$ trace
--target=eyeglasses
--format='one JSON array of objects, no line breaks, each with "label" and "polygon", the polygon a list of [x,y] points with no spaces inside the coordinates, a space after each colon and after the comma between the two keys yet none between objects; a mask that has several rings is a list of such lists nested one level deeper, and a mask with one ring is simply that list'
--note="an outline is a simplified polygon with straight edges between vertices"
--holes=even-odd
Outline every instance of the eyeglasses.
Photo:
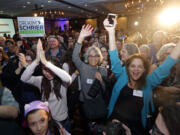
[{"label": "eyeglasses", "polygon": [[165,134],[161,132],[159,128],[158,128],[156,124],[155,123],[152,129],[152,135],[165,135]]},{"label": "eyeglasses", "polygon": [[87,57],[96,58],[100,56],[98,55],[96,55],[92,56],[94,55],[90,55]]}]

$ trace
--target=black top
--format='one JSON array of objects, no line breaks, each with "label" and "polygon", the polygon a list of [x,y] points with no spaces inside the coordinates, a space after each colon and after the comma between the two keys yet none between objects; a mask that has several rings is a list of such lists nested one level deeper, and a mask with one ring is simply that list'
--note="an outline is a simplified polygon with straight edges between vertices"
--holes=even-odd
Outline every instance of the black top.
[{"label": "black top", "polygon": [[[142,96],[138,96],[138,94],[134,93],[133,95],[133,89],[128,87],[128,85],[126,85],[122,90],[115,105],[114,109],[111,116],[111,119],[116,119],[120,120],[120,121],[128,126],[132,131],[134,135],[137,134],[141,134],[143,132],[143,128],[141,122],[141,112],[143,105],[143,98]],[[140,91],[139,89],[138,91]]]}]

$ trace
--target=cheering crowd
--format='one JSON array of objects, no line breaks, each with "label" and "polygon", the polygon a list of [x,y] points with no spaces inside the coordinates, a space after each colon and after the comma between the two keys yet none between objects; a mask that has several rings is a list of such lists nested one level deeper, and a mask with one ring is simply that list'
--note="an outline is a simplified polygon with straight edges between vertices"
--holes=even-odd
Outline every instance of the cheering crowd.
[{"label": "cheering crowd", "polygon": [[[136,33],[132,36],[115,30],[117,22],[114,18],[112,26],[106,18],[103,23],[105,30],[97,31],[89,24],[83,26],[79,33],[73,30],[69,31],[67,30],[53,35],[49,34],[42,38],[22,38],[19,34],[15,34],[12,38],[5,35],[0,37],[0,130],[2,134],[11,135],[9,134],[18,135],[22,134],[35,135],[59,135],[78,134],[72,131],[77,127],[82,130],[84,135],[168,135],[178,135],[180,132],[180,68],[179,60],[180,56],[180,38],[177,36],[169,36],[163,31],[156,31],[151,37],[151,42],[145,40],[148,37],[142,37],[141,33]],[[79,122],[83,123],[80,127],[77,126]],[[77,114],[81,119],[77,119]]]}]

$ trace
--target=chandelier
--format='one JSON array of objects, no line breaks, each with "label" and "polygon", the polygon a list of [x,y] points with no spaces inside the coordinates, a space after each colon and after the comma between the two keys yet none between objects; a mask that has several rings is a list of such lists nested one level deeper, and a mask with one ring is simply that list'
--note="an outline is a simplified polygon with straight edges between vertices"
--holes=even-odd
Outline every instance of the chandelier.
[{"label": "chandelier", "polygon": [[150,7],[154,6],[152,7],[158,7],[163,5],[165,1],[166,0],[125,0],[125,5],[124,3],[125,8],[129,9],[132,8],[138,8],[142,10],[146,7],[152,6]]},{"label": "chandelier", "polygon": [[48,11],[40,11],[38,12],[38,16],[44,16],[46,18],[53,18],[64,17],[64,12],[63,11],[55,10],[50,10]]}]

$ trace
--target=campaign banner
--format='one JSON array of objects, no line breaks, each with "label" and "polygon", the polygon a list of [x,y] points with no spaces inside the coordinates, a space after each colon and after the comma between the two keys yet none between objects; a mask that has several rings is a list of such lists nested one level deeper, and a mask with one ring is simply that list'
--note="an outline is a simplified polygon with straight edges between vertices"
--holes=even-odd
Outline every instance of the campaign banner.
[{"label": "campaign banner", "polygon": [[22,37],[43,37],[45,33],[44,22],[44,17],[19,17],[17,18],[18,22],[18,25],[19,33],[21,36]]}]

